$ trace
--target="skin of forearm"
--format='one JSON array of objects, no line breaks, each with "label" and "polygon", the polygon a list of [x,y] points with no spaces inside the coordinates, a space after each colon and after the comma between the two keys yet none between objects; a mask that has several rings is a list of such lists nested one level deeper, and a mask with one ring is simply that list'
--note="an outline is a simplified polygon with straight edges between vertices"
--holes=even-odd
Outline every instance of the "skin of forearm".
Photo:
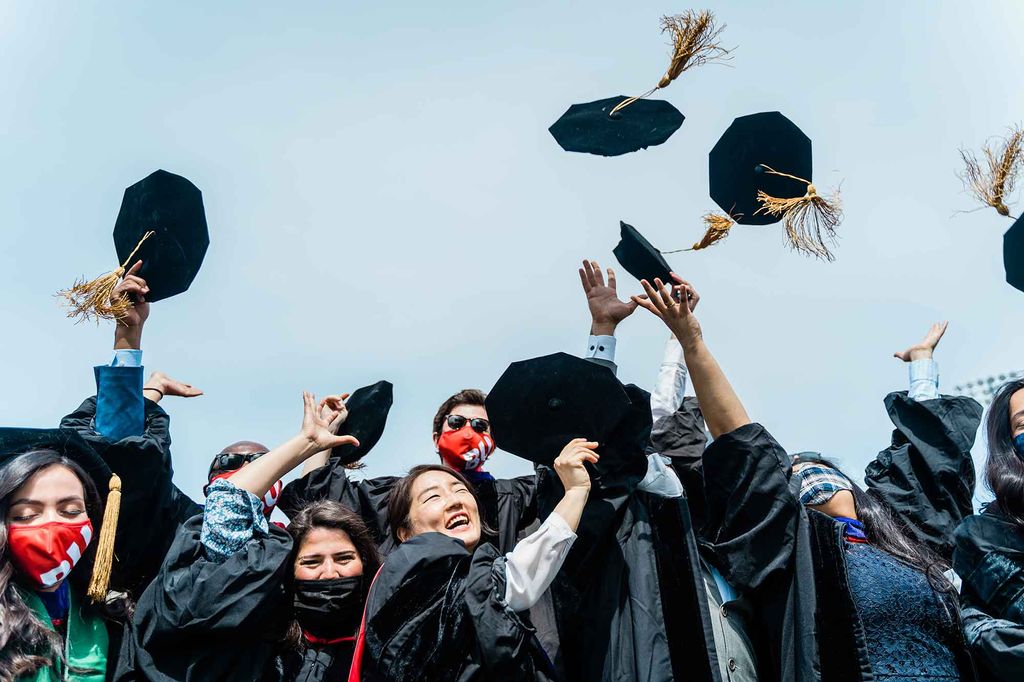
[{"label": "skin of forearm", "polygon": [[313,455],[304,461],[301,475],[304,476],[315,470],[324,466],[328,463],[329,454],[329,450],[324,450]]},{"label": "skin of forearm", "polygon": [[685,363],[689,371],[689,377],[697,397],[708,428],[713,438],[717,438],[751,422],[742,404],[722,370],[702,339],[686,340],[679,338],[683,347]]},{"label": "skin of forearm", "polygon": [[231,478],[231,483],[237,487],[248,491],[257,497],[262,498],[274,483],[309,457],[318,451],[317,446],[305,437],[298,435],[235,472]]},{"label": "skin of forearm", "polygon": [[595,320],[592,323],[590,334],[596,336],[614,336],[616,330],[617,324],[609,322],[599,322]]},{"label": "skin of forearm", "polygon": [[125,326],[119,323],[115,329],[114,348],[116,350],[134,349],[137,350],[141,349],[142,326]]},{"label": "skin of forearm", "polygon": [[577,531],[585,505],[589,495],[589,490],[574,488],[567,491],[563,497],[552,512],[559,514],[573,532]]}]

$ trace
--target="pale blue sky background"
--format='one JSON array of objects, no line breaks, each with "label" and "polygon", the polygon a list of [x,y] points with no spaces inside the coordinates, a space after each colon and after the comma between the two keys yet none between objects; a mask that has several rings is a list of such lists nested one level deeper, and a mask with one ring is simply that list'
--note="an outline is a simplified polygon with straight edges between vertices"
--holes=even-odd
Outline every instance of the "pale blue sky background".
[{"label": "pale blue sky background", "polygon": [[[917,340],[935,319],[952,320],[939,354],[944,387],[1021,365],[1022,295],[1003,283],[1000,235],[1010,224],[990,211],[952,217],[955,210],[974,208],[957,179],[958,145],[976,146],[1024,117],[1019,36],[1024,4],[1017,2],[807,2],[717,2],[712,5],[737,51],[730,67],[710,66],[689,73],[661,94],[687,115],[682,128],[663,146],[615,159],[563,153],[546,129],[571,103],[644,91],[659,78],[668,60],[657,18],[688,6],[646,2],[387,3],[1,2],[0,14],[0,126],[5,131],[0,176],[3,383],[0,422],[11,425],[51,425],[93,390],[92,365],[106,361],[113,328],[66,321],[52,294],[84,273],[92,277],[115,265],[110,234],[124,188],[159,167],[187,176],[203,189],[212,242],[203,270],[187,294],[155,305],[144,339],[147,369],[161,369],[207,391],[202,399],[165,401],[172,416],[178,485],[198,496],[212,452],[241,437],[276,443],[294,434],[301,420],[300,390],[339,391],[388,377],[395,385],[395,404],[387,433],[368,461],[368,475],[396,473],[433,456],[429,422],[439,401],[462,386],[490,387],[510,361],[560,350],[582,353],[589,321],[575,269],[582,256],[610,265],[620,219],[634,224],[664,250],[687,246],[700,236],[699,215],[714,207],[707,194],[707,152],[735,116],[780,109],[813,139],[816,184],[843,186],[846,216],[836,263],[812,261],[785,249],[781,226],[741,228],[711,251],[673,255],[670,262],[704,295],[699,313],[707,339],[752,414],[790,450],[822,449],[856,472],[888,442],[890,427],[881,402],[887,390],[906,388],[906,368],[890,355]],[[650,387],[667,333],[642,310],[620,327],[620,377]],[[524,462],[499,452],[491,466],[499,476],[529,471]],[[624,294],[638,285],[623,273]]]}]

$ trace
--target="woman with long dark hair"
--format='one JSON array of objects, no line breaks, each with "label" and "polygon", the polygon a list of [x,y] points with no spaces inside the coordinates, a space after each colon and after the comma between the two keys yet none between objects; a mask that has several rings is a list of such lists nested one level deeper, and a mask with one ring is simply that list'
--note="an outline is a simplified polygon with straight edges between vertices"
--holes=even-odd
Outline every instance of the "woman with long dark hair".
[{"label": "woman with long dark hair", "polygon": [[985,482],[995,497],[981,513],[967,518],[957,530],[953,566],[963,582],[961,597],[964,608],[964,632],[981,670],[992,680],[1024,680],[1024,378],[1005,383],[997,392],[989,409],[986,424],[988,452],[985,468]]},{"label": "woman with long dark hair", "polygon": [[104,506],[92,477],[110,477],[110,471],[84,441],[71,431],[0,428],[0,468],[0,587],[0,679],[24,681],[77,680],[97,682],[110,678],[119,648],[121,623],[127,612],[123,598],[107,599],[106,578],[90,583]]},{"label": "woman with long dark hair", "polygon": [[227,479],[218,479],[210,485],[203,515],[187,521],[171,548],[160,572],[138,601],[117,679],[130,680],[192,681],[229,679],[286,682],[342,679],[347,676],[370,581],[380,565],[376,542],[359,516],[336,502],[319,501],[297,511],[287,530],[266,521],[262,499],[273,483],[312,454],[338,445],[358,445],[355,437],[334,435],[338,411],[320,411],[312,395],[304,394],[304,426],[297,436],[247,465]]},{"label": "woman with long dark hair", "polygon": [[590,476],[583,464],[598,462],[597,444],[578,437],[565,446],[553,464],[565,494],[541,526],[504,556],[493,544],[480,541],[486,531],[475,490],[462,473],[441,465],[421,465],[413,468],[392,490],[387,515],[397,547],[387,558],[370,591],[358,650],[349,679],[353,682],[400,682],[410,680],[550,680],[555,674],[526,613],[549,588],[572,545],[590,490]]},{"label": "woman with long dark hair", "polygon": [[757,679],[842,681],[893,680],[973,680],[973,668],[959,636],[956,600],[936,558],[889,516],[885,504],[859,489],[843,474],[823,460],[800,461],[794,473],[792,460],[762,426],[754,424],[703,339],[699,322],[684,302],[690,292],[685,284],[668,289],[657,279],[655,285],[642,281],[647,297],[633,299],[663,320],[679,339],[701,409],[714,441],[703,456],[705,519],[701,532],[709,557],[728,588],[749,605],[747,631],[755,635]]}]

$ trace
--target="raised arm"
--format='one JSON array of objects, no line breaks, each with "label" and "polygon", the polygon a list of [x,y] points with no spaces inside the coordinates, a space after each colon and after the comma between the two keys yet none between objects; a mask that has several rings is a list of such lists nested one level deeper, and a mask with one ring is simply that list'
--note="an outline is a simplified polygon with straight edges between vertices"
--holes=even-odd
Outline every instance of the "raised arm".
[{"label": "raised arm", "polygon": [[683,349],[685,363],[689,370],[691,380],[709,430],[715,439],[751,422],[741,402],[704,341],[699,323],[688,305],[680,301],[689,301],[693,295],[692,287],[683,280],[670,289],[658,278],[653,286],[645,280],[640,281],[646,293],[646,298],[634,296],[633,301],[659,317],[678,339]]},{"label": "raised arm", "polygon": [[[318,408],[321,418],[325,418],[333,412],[339,416],[331,422],[333,432],[335,435],[349,414],[345,402],[351,394],[345,393],[338,395],[326,396],[320,402]],[[305,460],[300,476],[305,476],[311,472],[326,465],[329,458],[330,450],[322,450]]]},{"label": "raised arm", "polygon": [[939,398],[937,366],[933,358],[934,351],[945,332],[948,326],[948,321],[933,324],[922,341],[909,347],[903,351],[894,353],[895,357],[909,364],[909,395],[912,399],[920,401]]},{"label": "raised arm", "polygon": [[613,268],[607,268],[607,284],[597,261],[584,260],[579,270],[579,275],[591,317],[591,325],[585,357],[615,370],[615,332],[619,323],[636,311],[637,305],[632,301],[623,301],[618,298],[616,277]]}]

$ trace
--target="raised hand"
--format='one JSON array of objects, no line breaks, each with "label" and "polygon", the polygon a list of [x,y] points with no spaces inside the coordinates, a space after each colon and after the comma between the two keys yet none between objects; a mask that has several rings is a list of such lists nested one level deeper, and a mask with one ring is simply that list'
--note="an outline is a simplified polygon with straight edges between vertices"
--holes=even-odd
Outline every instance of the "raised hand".
[{"label": "raised hand", "polygon": [[584,260],[583,266],[578,270],[592,319],[591,333],[595,335],[613,335],[618,324],[636,310],[637,304],[632,301],[622,301],[617,297],[615,272],[611,267],[607,269],[607,285],[597,262]]},{"label": "raised hand", "polygon": [[344,394],[327,396],[322,399],[319,404],[319,409],[321,417],[325,418],[332,413],[336,415],[330,422],[330,427],[333,433],[337,433],[349,414],[346,402],[350,395],[349,393],[342,393]]},{"label": "raised hand", "polygon": [[933,324],[925,336],[923,340],[901,352],[894,353],[894,357],[898,358],[905,362],[910,362],[915,360],[931,358],[935,349],[945,332],[948,326],[948,321],[944,321]]},{"label": "raised hand", "polygon": [[[702,338],[700,325],[692,311],[699,299],[692,287],[679,278],[677,284],[670,289],[657,277],[653,286],[646,280],[640,280],[647,297],[633,296],[632,300],[638,305],[643,307],[659,317],[679,340],[684,349]],[[681,301],[688,301],[685,306]]]},{"label": "raised hand", "polygon": [[589,492],[591,485],[591,480],[589,474],[584,466],[584,462],[596,463],[601,457],[593,450],[598,447],[598,443],[589,441],[584,438],[575,438],[566,445],[554,462],[554,468],[566,492],[575,491]]},{"label": "raised hand", "polygon": [[678,299],[682,298],[679,289],[680,286],[684,286],[689,287],[689,294],[687,298],[690,312],[693,312],[699,303],[700,297],[693,285],[682,279],[679,275],[674,272],[669,272],[675,283],[673,286],[673,295]]},{"label": "raised hand", "polygon": [[203,391],[197,389],[191,385],[181,382],[170,377],[161,372],[157,371],[152,373],[143,388],[143,391],[152,391],[145,396],[151,399],[155,402],[159,402],[164,396],[172,396],[189,398],[203,395]]},{"label": "raised hand", "polygon": [[304,410],[303,422],[300,434],[308,443],[318,451],[328,450],[345,444],[358,445],[358,440],[352,436],[338,436],[335,431],[340,423],[335,421],[339,418],[340,410],[331,409],[321,412],[314,396],[308,392],[303,392]]},{"label": "raised hand", "polygon": [[145,297],[149,292],[149,288],[145,280],[136,274],[144,263],[140,260],[136,262],[124,276],[121,282],[116,286],[111,295],[111,300],[116,300],[126,296],[134,304],[118,324],[125,327],[141,327],[149,316],[150,306]]}]

